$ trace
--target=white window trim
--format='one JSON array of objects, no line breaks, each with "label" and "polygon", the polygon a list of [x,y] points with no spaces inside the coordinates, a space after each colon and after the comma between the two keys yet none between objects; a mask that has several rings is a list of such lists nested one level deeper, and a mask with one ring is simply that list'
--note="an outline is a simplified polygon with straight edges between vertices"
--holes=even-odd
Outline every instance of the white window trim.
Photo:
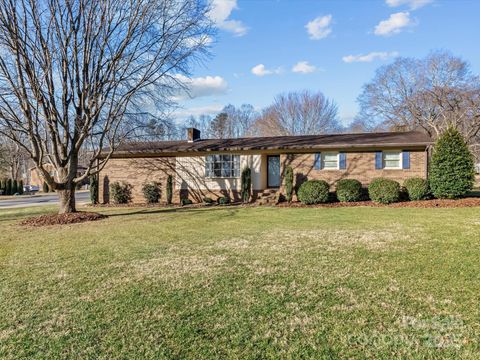
[{"label": "white window trim", "polygon": [[[401,150],[390,150],[386,151],[382,151],[382,165],[384,170],[402,170],[403,168],[403,151]],[[389,167],[385,166],[385,154],[387,154],[388,153],[392,153],[399,154],[399,167]]]},{"label": "white window trim", "polygon": [[[338,152],[322,152],[320,162],[321,160],[321,170],[330,171],[328,170],[332,171],[339,170],[340,168],[340,153]],[[336,155],[337,159],[337,166],[334,168],[327,168],[324,166],[325,162],[325,155]]]},{"label": "white window trim", "polygon": [[[222,153],[220,154],[212,154],[206,155],[204,159],[205,163],[204,165],[205,173],[204,178],[207,179],[213,180],[218,179],[239,179],[241,175],[241,156],[238,154]],[[207,176],[207,172],[208,156],[212,156],[215,155],[224,155],[239,156],[239,162],[238,160],[239,166],[239,176]]]}]

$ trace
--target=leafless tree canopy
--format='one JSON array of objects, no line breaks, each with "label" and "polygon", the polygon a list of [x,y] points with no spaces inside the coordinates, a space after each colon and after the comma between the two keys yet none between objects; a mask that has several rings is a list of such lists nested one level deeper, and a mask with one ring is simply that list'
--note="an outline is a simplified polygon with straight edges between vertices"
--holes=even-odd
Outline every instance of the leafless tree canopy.
[{"label": "leafless tree canopy", "polygon": [[292,92],[287,94],[283,94],[276,97],[273,104],[265,109],[255,125],[257,134],[265,136],[296,135],[317,134],[330,133],[341,130],[337,118],[337,107],[335,103],[324,96],[321,92],[315,93],[308,91]]},{"label": "leafless tree canopy", "polygon": [[[150,119],[169,105],[168,99],[179,87],[177,74],[187,74],[192,60],[203,53],[211,30],[204,1],[198,0],[43,0],[3,0],[0,5],[0,134],[16,142],[25,149],[50,187],[58,191],[62,200],[61,211],[75,211],[73,192],[76,184],[102,167],[109,157],[99,159],[100,149],[108,147],[113,151],[122,137],[132,131],[145,119]],[[78,155],[81,149],[87,149],[91,155],[86,174],[77,178]],[[53,178],[45,167],[48,162],[54,165],[57,175]]]},{"label": "leafless tree canopy", "polygon": [[447,52],[434,52],[424,59],[398,58],[392,64],[380,68],[371,82],[365,85],[362,93],[359,98],[361,108],[360,119],[374,125],[381,124],[389,128],[406,128],[410,129],[423,128],[433,136],[438,136],[447,126],[453,126],[459,129],[470,143],[478,136],[480,128],[480,78],[471,72],[469,64]]}]

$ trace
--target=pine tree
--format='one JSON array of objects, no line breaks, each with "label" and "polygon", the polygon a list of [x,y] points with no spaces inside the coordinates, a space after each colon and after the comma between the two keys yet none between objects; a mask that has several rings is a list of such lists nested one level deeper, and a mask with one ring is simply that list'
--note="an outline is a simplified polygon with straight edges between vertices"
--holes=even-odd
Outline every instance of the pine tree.
[{"label": "pine tree", "polygon": [[17,190],[20,195],[23,195],[24,191],[23,186],[24,188],[23,181],[24,180],[19,180],[18,184],[18,188]]},{"label": "pine tree", "polygon": [[49,188],[48,184],[45,182],[43,182],[43,191],[44,193],[48,193],[50,189]]},{"label": "pine tree", "polygon": [[90,176],[90,199],[92,204],[98,204],[99,193],[98,190],[98,181],[96,176]]},{"label": "pine tree", "polygon": [[474,170],[474,163],[473,156],[459,131],[453,128],[448,128],[438,139],[434,146],[429,174],[429,181],[432,192],[436,198],[448,198],[453,199],[463,196],[473,188],[475,171]]}]

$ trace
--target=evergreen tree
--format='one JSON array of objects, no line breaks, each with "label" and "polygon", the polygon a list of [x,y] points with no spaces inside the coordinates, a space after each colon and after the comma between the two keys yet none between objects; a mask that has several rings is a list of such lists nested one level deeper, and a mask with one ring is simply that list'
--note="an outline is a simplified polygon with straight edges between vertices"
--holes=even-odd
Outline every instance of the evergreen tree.
[{"label": "evergreen tree", "polygon": [[23,195],[24,191],[23,186],[24,188],[23,181],[24,180],[19,180],[18,184],[18,188],[17,190],[20,195]]},{"label": "evergreen tree", "polygon": [[172,203],[173,191],[173,176],[168,174],[166,188],[166,192],[167,204],[171,204]]},{"label": "evergreen tree", "polygon": [[12,182],[12,187],[11,194],[13,195],[17,193],[18,191],[18,183],[16,179],[15,178]]},{"label": "evergreen tree", "polygon": [[90,176],[90,180],[89,178],[90,184],[90,199],[92,204],[98,204],[99,198],[98,185],[98,181],[96,176]]},{"label": "evergreen tree", "polygon": [[12,195],[12,181],[11,179],[7,179],[6,186],[5,194],[8,195]]},{"label": "evergreen tree", "polygon": [[6,195],[6,181],[5,179],[1,179],[0,182],[0,193],[3,193],[1,194]]},{"label": "evergreen tree", "polygon": [[49,188],[48,184],[45,182],[43,182],[43,191],[44,193],[48,193],[50,189]]},{"label": "evergreen tree", "polygon": [[244,203],[248,203],[250,199],[251,191],[251,170],[249,167],[245,167],[242,171],[241,176],[241,196],[242,200]]},{"label": "evergreen tree", "polygon": [[284,182],[285,180],[285,187],[286,199],[288,202],[292,202],[293,190],[294,174],[291,166],[288,166],[285,171]]},{"label": "evergreen tree", "polygon": [[463,196],[473,188],[474,178],[475,173],[473,156],[468,147],[463,137],[457,129],[449,128],[438,138],[434,146],[429,174],[429,181],[432,192],[436,198],[448,198],[453,199]]}]

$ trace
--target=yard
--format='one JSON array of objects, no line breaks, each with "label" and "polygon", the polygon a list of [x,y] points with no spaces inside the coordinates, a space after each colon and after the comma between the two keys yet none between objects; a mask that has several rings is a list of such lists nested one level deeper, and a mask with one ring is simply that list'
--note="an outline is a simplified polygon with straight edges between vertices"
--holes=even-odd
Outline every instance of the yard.
[{"label": "yard", "polygon": [[480,352],[480,208],[436,209],[389,208],[263,208],[218,207],[209,209],[187,209],[183,210],[119,208],[101,210],[110,218],[98,222],[34,229],[18,226],[19,219],[55,208],[1,210],[0,218],[0,358],[66,358],[196,358],[385,358],[400,357],[477,359]]}]

